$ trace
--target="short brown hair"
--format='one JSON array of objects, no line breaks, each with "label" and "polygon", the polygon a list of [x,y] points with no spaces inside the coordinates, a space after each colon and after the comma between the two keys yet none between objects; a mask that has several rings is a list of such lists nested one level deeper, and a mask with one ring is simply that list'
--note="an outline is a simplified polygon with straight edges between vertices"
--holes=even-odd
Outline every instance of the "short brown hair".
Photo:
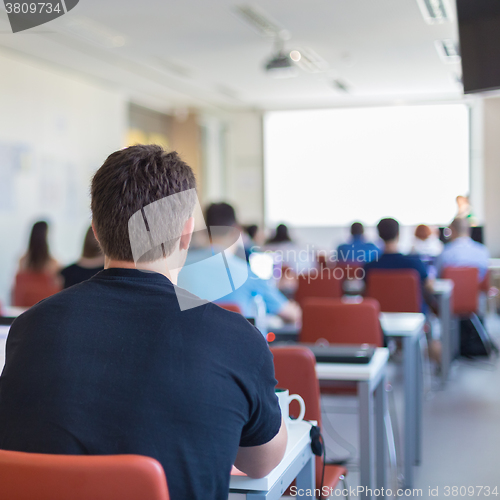
[{"label": "short brown hair", "polygon": [[[196,181],[193,171],[179,156],[176,152],[165,152],[162,147],[155,145],[136,145],[117,151],[109,156],[93,177],[91,185],[91,207],[94,225],[104,254],[111,258],[124,261],[134,261],[130,244],[128,223],[130,218],[149,204],[180,192],[196,188]],[[183,226],[192,213],[196,198],[194,195],[189,206],[180,207],[173,215],[169,214],[168,223],[172,225],[172,233],[180,236]],[[175,241],[169,241],[164,244],[165,253],[169,255],[174,249]],[[149,252],[146,260],[151,261],[160,258],[163,253]]]},{"label": "short brown hair", "polygon": [[416,227],[415,232],[415,237],[423,241],[424,241],[429,238],[432,234],[432,232],[428,225],[421,224]]}]

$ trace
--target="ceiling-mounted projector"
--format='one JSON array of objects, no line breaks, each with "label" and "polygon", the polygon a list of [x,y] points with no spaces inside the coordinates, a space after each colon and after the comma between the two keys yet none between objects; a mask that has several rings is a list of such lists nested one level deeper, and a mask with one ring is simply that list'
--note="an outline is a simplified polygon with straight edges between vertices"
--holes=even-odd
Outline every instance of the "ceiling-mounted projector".
[{"label": "ceiling-mounted projector", "polygon": [[297,69],[289,55],[280,51],[271,58],[265,65],[265,69],[272,77],[279,78],[288,78],[297,76],[298,72]]}]

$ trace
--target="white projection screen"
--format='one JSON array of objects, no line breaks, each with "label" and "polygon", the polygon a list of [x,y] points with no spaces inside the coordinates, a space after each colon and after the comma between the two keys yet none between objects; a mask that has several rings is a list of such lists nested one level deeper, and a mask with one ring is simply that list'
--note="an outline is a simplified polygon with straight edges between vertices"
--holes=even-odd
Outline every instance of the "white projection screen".
[{"label": "white projection screen", "polygon": [[270,226],[283,222],[296,227],[319,226],[345,226],[356,220],[372,226],[382,217],[394,217],[404,225],[449,223],[456,211],[455,197],[469,192],[469,108],[461,104],[430,105],[268,112],[264,118],[265,161],[266,223]]}]

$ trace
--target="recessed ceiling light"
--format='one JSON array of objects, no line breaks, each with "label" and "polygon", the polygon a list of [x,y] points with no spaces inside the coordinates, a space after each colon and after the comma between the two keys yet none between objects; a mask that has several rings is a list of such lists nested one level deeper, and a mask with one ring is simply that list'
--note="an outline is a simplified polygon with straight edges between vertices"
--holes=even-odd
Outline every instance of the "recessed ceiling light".
[{"label": "recessed ceiling light", "polygon": [[292,50],[290,53],[290,58],[295,62],[296,62],[300,61],[301,57],[301,53],[297,50]]},{"label": "recessed ceiling light", "polygon": [[451,12],[450,8],[448,4],[448,0],[416,0],[419,6],[423,16],[425,20],[428,24],[440,24],[449,21],[451,17]]},{"label": "recessed ceiling light", "polygon": [[260,35],[264,37],[275,38],[279,38],[286,40],[290,38],[290,33],[262,9],[259,6],[242,4],[234,7],[233,12],[248,26]]},{"label": "recessed ceiling light", "polygon": [[461,58],[457,44],[454,40],[450,39],[445,39],[443,40],[437,40],[435,43],[436,48],[440,57],[445,63],[450,64],[455,64],[460,62]]}]

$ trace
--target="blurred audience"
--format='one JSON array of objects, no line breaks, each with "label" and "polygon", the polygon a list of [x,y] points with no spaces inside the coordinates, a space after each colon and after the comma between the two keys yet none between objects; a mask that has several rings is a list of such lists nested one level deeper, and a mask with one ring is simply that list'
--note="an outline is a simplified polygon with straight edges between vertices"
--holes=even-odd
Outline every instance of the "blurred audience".
[{"label": "blurred audience", "polygon": [[[239,229],[234,208],[226,203],[217,203],[209,206],[206,211],[205,221],[211,233],[213,252],[211,248],[189,250],[186,263],[179,275],[178,285],[201,298],[212,300],[216,303],[229,303],[238,305],[244,316],[249,317],[255,317],[256,297],[260,297],[263,301],[267,313],[280,316],[284,321],[295,322],[301,318],[301,310],[297,304],[288,300],[270,281],[260,279],[250,270],[244,255],[236,255],[238,249],[235,243],[235,229]],[[224,251],[224,273],[229,273],[234,284],[244,282],[231,293],[219,298],[217,294],[217,286],[222,284],[220,263],[217,255]],[[198,263],[196,272],[189,264]],[[248,274],[248,279],[244,279]],[[216,230],[210,228],[219,228]]]},{"label": "blurred audience", "polygon": [[104,269],[104,256],[100,247],[94,235],[92,227],[89,227],[86,233],[81,258],[75,263],[65,268],[60,272],[64,280],[64,288],[67,288],[81,282],[89,279],[100,271]]},{"label": "blurred audience", "polygon": [[50,275],[57,275],[61,267],[57,260],[51,256],[48,243],[48,231],[49,227],[47,221],[38,221],[33,225],[29,241],[28,249],[24,256],[19,260],[19,272],[32,271],[30,272],[42,273]]},{"label": "blurred audience", "polygon": [[414,254],[425,257],[435,257],[441,253],[443,249],[443,244],[429,226],[420,223],[415,230],[415,237],[411,251],[412,254]]},{"label": "blurred audience", "polygon": [[340,245],[337,250],[337,257],[339,262],[350,263],[366,263],[378,259],[381,250],[374,244],[365,240],[364,233],[364,226],[359,222],[354,222],[351,226],[350,230],[351,234],[351,238],[348,243]]},{"label": "blurred audience", "polygon": [[486,246],[480,243],[473,241],[470,236],[471,228],[470,218],[455,218],[450,226],[451,234],[451,241],[445,246],[443,251],[437,259],[436,264],[439,276],[445,267],[475,267],[479,269],[479,280],[483,280],[487,272],[489,264],[489,252]]}]

